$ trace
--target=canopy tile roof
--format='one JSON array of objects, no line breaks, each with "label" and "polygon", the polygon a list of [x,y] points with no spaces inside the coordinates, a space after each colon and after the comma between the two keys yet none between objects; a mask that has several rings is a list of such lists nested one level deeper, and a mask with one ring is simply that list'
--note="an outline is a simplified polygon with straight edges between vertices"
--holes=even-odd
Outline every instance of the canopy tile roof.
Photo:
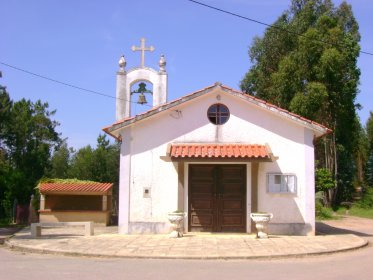
[{"label": "canopy tile roof", "polygon": [[83,183],[71,182],[66,183],[60,182],[58,183],[42,183],[39,185],[39,189],[40,193],[100,193],[105,194],[110,191],[113,185],[113,183],[109,183],[85,182]]},{"label": "canopy tile roof", "polygon": [[266,145],[250,144],[225,144],[203,143],[196,144],[194,143],[190,144],[180,143],[175,144],[171,144],[169,154],[171,158],[223,158],[258,159],[270,159],[271,157],[269,149]]}]

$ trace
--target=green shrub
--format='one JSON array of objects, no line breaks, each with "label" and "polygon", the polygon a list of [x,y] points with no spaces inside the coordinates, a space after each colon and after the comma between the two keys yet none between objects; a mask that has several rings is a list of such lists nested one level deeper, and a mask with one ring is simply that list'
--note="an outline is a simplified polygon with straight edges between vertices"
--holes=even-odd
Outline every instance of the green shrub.
[{"label": "green shrub", "polygon": [[335,181],[332,174],[329,169],[324,168],[320,168],[315,170],[315,183],[317,191],[323,191],[325,192],[335,187]]},{"label": "green shrub", "polygon": [[320,201],[316,201],[315,205],[316,217],[317,220],[322,220],[333,219],[333,212],[331,208],[325,207],[324,207]]},{"label": "green shrub", "polygon": [[362,199],[354,204],[357,206],[361,208],[367,209],[369,208],[373,208],[373,188],[367,188],[367,189],[363,195]]}]

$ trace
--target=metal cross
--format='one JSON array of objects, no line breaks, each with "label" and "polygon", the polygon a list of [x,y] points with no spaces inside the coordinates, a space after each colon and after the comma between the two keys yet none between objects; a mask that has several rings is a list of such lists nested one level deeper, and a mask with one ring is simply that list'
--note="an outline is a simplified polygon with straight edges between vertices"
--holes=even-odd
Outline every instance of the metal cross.
[{"label": "metal cross", "polygon": [[145,51],[149,51],[152,52],[156,49],[152,46],[148,47],[145,47],[145,38],[141,38],[140,41],[141,41],[141,45],[140,47],[132,46],[132,51],[141,51],[141,67],[144,68],[145,52]]}]

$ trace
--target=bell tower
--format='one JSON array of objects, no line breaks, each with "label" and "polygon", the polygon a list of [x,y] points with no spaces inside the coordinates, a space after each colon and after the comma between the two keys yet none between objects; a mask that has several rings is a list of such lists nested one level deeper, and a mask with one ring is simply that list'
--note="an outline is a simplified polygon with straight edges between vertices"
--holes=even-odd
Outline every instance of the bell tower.
[{"label": "bell tower", "polygon": [[[136,102],[132,97],[138,96],[137,104],[143,104],[147,103],[144,93],[148,93],[152,94],[153,108],[167,102],[167,74],[165,69],[166,63],[164,55],[161,55],[159,62],[159,71],[145,66],[145,51],[153,52],[155,50],[153,46],[147,47],[145,45],[145,38],[141,38],[141,42],[140,47],[132,46],[132,51],[141,51],[141,62],[139,67],[132,68],[126,71],[126,61],[123,54],[119,60],[119,69],[117,73],[116,84],[116,119],[117,121],[131,116],[131,103]],[[146,88],[145,82],[152,84],[153,90],[151,91]],[[139,89],[130,91],[134,84],[139,83]]]}]

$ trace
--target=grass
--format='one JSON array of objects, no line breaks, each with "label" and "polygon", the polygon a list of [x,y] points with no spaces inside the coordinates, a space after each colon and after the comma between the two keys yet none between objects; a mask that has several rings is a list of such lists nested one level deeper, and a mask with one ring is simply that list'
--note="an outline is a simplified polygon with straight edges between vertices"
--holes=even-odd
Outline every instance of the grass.
[{"label": "grass", "polygon": [[324,207],[320,202],[316,202],[315,208],[316,212],[316,220],[327,220],[336,219],[336,216],[331,208]]},{"label": "grass", "polygon": [[0,228],[9,227],[16,227],[20,225],[12,224],[9,219],[5,218],[1,218],[3,219],[0,219]]},{"label": "grass", "polygon": [[[354,216],[365,218],[373,219],[373,208],[363,208],[356,206],[350,207],[349,214],[347,215]],[[342,215],[346,215],[346,209],[347,208],[341,207],[337,210],[337,214]]]}]

